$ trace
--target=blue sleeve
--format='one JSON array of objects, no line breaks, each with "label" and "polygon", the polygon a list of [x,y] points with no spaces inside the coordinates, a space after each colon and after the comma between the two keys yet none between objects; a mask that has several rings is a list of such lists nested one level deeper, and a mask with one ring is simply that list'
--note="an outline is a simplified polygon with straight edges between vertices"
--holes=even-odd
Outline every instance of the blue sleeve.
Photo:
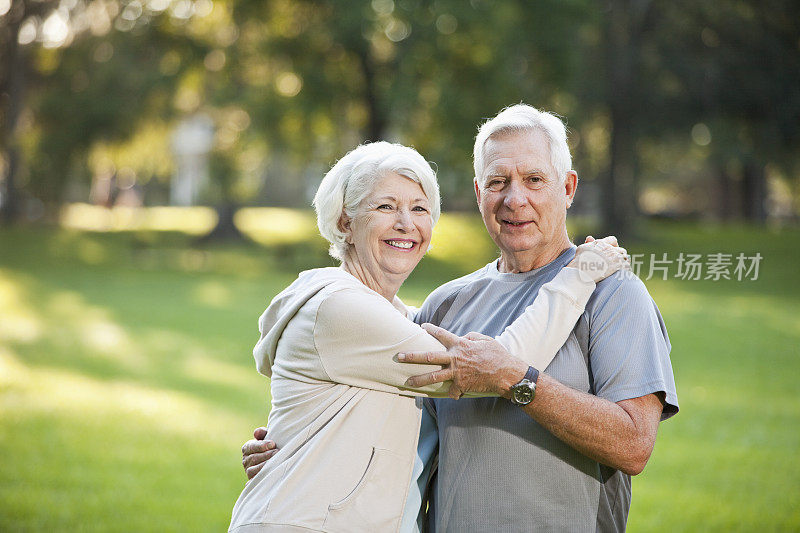
[{"label": "blue sleeve", "polygon": [[675,383],[669,354],[671,348],[665,325],[658,309],[641,280],[629,273],[622,276],[612,276],[599,284],[596,293],[587,305],[587,314],[589,322],[589,362],[592,373],[595,395],[614,402],[644,396],[651,393],[664,392],[666,401],[662,415],[662,421],[678,412],[678,404]]},{"label": "blue sleeve", "polygon": [[420,308],[416,312],[412,320],[416,323],[421,325],[422,324],[430,321],[437,304],[435,303],[438,299],[433,293],[427,297]]}]

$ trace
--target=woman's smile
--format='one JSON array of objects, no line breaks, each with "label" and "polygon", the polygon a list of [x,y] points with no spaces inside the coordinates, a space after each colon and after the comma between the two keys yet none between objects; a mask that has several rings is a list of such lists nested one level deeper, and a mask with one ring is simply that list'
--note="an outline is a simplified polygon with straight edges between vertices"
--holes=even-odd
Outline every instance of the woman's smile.
[{"label": "woman's smile", "polygon": [[417,244],[416,241],[405,239],[392,239],[388,240],[382,241],[391,247],[394,248],[405,251],[409,251]]}]

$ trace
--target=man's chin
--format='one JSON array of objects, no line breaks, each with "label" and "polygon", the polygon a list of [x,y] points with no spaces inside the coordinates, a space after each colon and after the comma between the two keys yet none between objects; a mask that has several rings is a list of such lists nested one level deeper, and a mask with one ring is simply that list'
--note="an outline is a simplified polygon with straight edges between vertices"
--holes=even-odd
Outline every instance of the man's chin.
[{"label": "man's chin", "polygon": [[530,239],[500,239],[495,242],[501,251],[513,254],[529,252],[534,252],[542,248],[541,240],[529,238]]}]

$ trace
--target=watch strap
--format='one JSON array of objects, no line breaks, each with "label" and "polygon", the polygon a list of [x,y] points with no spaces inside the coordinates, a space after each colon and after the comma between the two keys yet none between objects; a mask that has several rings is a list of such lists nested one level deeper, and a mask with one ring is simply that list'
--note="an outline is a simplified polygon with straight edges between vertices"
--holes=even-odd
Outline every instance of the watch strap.
[{"label": "watch strap", "polygon": [[539,371],[532,366],[529,366],[524,377],[524,379],[526,379],[531,382],[535,384],[538,382],[539,372]]}]

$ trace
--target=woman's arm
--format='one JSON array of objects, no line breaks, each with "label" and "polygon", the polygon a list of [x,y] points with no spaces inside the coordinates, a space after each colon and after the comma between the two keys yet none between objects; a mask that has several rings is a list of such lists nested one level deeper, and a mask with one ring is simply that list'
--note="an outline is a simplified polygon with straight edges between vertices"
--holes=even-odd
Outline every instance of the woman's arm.
[{"label": "woman's arm", "polygon": [[[313,335],[322,370],[330,381],[403,395],[440,397],[447,396],[450,383],[437,383],[420,387],[412,387],[407,384],[407,378],[433,370],[430,365],[400,364],[397,353],[446,351],[441,343],[403,315],[389,302],[371,291],[359,288],[344,288],[328,295],[318,308]],[[608,241],[594,241],[580,246],[573,264],[579,268],[566,268],[553,280],[542,287],[536,300],[498,339],[508,351],[537,368],[544,369],[566,339],[573,328],[595,286],[594,280],[608,276],[624,264],[623,250],[610,245]],[[582,265],[588,265],[589,261],[581,261],[584,255],[591,256],[593,262],[590,266],[596,277],[588,276]]]},{"label": "woman's arm", "polygon": [[[443,397],[448,395],[449,382],[416,387],[409,386],[406,382],[409,377],[432,371],[430,365],[401,364],[397,358],[397,353],[420,352],[445,352],[444,346],[417,325],[406,318],[386,300],[371,291],[354,288],[347,288],[329,294],[319,307],[314,331],[314,340],[324,374],[330,381],[403,395]],[[543,369],[562,345],[573,328],[595,286],[594,280],[581,269],[565,268],[556,278],[542,287],[534,303],[499,337],[499,341],[514,355]],[[597,250],[601,248],[614,248],[603,244],[582,245],[579,250]],[[622,262],[621,258],[616,267],[603,269],[604,276],[614,272]],[[607,258],[614,257],[608,251]]]},{"label": "woman's arm", "polygon": [[599,240],[590,240],[578,247],[575,258],[550,281],[541,287],[535,300],[497,339],[509,352],[540,371],[546,368],[566,341],[583,311],[597,283],[626,266],[626,251],[616,246],[616,238],[609,237]]},{"label": "woman's arm", "polygon": [[438,397],[446,397],[449,383],[410,389],[403,384],[411,376],[431,368],[424,365],[414,365],[411,369],[397,362],[396,353],[413,350],[443,351],[444,347],[420,327],[405,317],[389,302],[372,291],[348,288],[331,293],[319,306],[314,331],[314,340],[322,369],[330,381],[359,387],[412,396],[424,395]]},{"label": "woman's arm", "polygon": [[544,370],[552,360],[559,349],[563,346],[585,308],[586,303],[596,287],[595,282],[577,269],[566,267],[552,280],[541,287],[535,300],[525,311],[496,338],[508,352],[539,370]]}]

